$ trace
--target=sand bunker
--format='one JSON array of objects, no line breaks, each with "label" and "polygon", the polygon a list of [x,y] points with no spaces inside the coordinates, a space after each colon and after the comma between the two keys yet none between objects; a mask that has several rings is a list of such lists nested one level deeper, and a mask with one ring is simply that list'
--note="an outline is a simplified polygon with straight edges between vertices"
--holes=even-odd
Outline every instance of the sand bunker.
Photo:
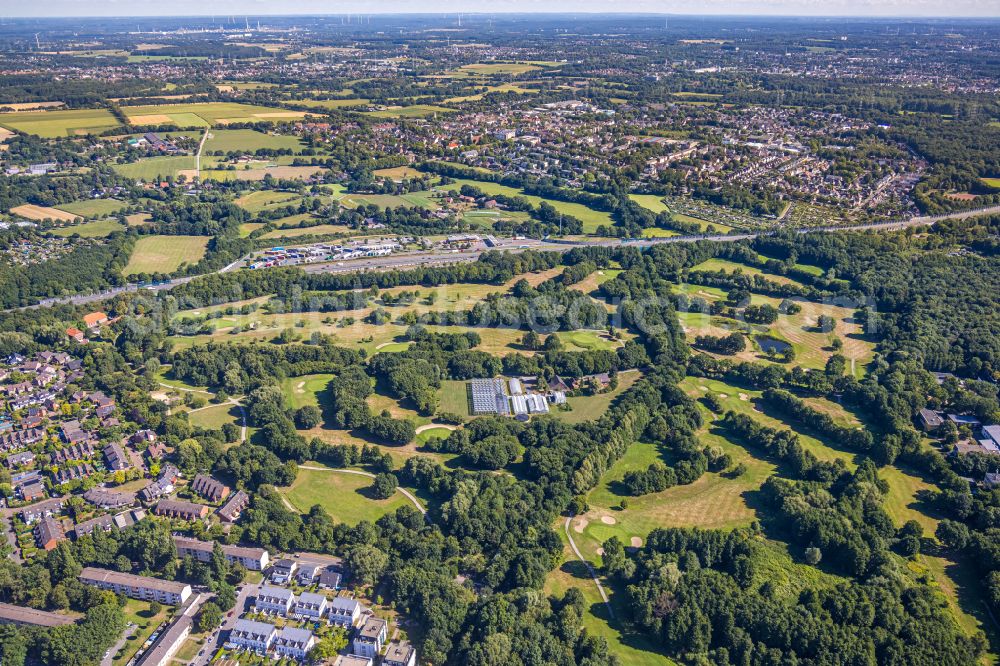
[{"label": "sand bunker", "polygon": [[638,548],[642,546],[643,542],[642,538],[637,536],[632,536],[629,544],[633,547]]},{"label": "sand bunker", "polygon": [[578,533],[582,533],[589,523],[588,519],[581,518],[574,522],[574,530]]},{"label": "sand bunker", "polygon": [[739,393],[739,396],[738,396],[741,401],[749,401],[749,395],[745,393]]},{"label": "sand bunker", "polygon": [[613,525],[617,523],[617,521],[614,517],[610,516],[602,516],[601,519],[602,523],[609,525]]}]

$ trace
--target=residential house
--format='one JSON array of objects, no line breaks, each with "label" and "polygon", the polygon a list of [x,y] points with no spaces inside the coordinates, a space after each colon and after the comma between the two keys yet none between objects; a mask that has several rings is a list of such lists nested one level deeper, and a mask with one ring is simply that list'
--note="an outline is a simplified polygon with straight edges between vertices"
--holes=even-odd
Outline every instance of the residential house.
[{"label": "residential house", "polygon": [[107,466],[109,470],[125,470],[130,466],[128,458],[120,444],[116,443],[109,443],[103,450]]},{"label": "residential house", "polygon": [[271,624],[244,619],[239,619],[231,630],[227,645],[236,649],[250,651],[263,655],[269,651],[277,633],[276,628]]},{"label": "residential house", "polygon": [[359,630],[352,641],[352,653],[359,655],[374,658],[379,654],[387,636],[387,621],[371,615],[366,621]]},{"label": "residential house", "polygon": [[309,652],[315,646],[316,640],[311,631],[299,628],[287,627],[278,630],[273,643],[274,651],[281,657],[289,657],[298,660],[304,660]]},{"label": "residential house", "polygon": [[210,512],[209,507],[194,503],[178,500],[161,499],[155,506],[153,511],[156,515],[190,521],[204,519]]},{"label": "residential house", "polygon": [[85,328],[90,329],[95,329],[103,325],[108,323],[109,319],[106,313],[98,311],[86,314],[83,318]]},{"label": "residential house", "polygon": [[178,605],[184,602],[190,595],[192,591],[188,584],[91,567],[85,567],[79,577],[83,583],[142,600]]},{"label": "residential house", "polygon": [[39,520],[33,529],[36,542],[39,548],[48,551],[55,549],[59,542],[66,539],[65,531],[60,521],[55,518],[50,516],[46,516]]},{"label": "residential house", "polygon": [[254,603],[255,611],[261,613],[267,613],[278,614],[282,616],[286,616],[290,613],[294,600],[294,595],[292,591],[285,588],[269,586],[261,586],[258,591]]},{"label": "residential house", "polygon": [[94,473],[94,467],[88,463],[67,466],[62,469],[56,471],[52,478],[55,485],[61,485],[74,480],[82,479]]},{"label": "residential house", "polygon": [[68,327],[65,332],[68,338],[77,342],[82,343],[86,341],[85,335],[81,330],[74,327]]},{"label": "residential house", "polygon": [[330,566],[326,566],[320,573],[318,581],[318,584],[321,589],[329,589],[338,590],[342,582],[342,573],[337,568]]},{"label": "residential house", "polygon": [[[230,564],[238,562],[248,569],[258,571],[262,570],[267,566],[269,559],[268,551],[262,548],[244,547],[233,545],[220,544],[223,555]],[[183,557],[188,555],[202,562],[210,562],[215,543],[181,536],[174,536],[173,539],[179,555]]]},{"label": "residential house", "polygon": [[69,444],[76,444],[88,439],[88,434],[83,430],[79,420],[74,419],[63,423],[60,427],[62,438]]},{"label": "residential house", "polygon": [[373,660],[369,657],[363,657],[356,655],[340,655],[333,661],[333,666],[373,666]]},{"label": "residential house", "polygon": [[28,626],[52,627],[69,625],[75,623],[75,618],[70,616],[0,602],[0,624],[11,624]]},{"label": "residential house", "polygon": [[312,620],[318,620],[322,618],[326,611],[327,607],[327,599],[324,595],[307,592],[303,592],[296,597],[292,606],[292,611],[295,615]]},{"label": "residential house", "polygon": [[8,468],[13,469],[23,466],[28,466],[34,463],[35,457],[34,453],[28,451],[12,454],[7,456],[6,461]]},{"label": "residential house", "polygon": [[149,445],[146,450],[146,454],[150,461],[157,461],[162,459],[167,454],[167,447],[165,443],[161,442],[154,442]]},{"label": "residential house", "polygon": [[922,429],[926,432],[934,432],[944,424],[944,418],[941,413],[934,410],[924,408],[919,411],[918,415]]},{"label": "residential house", "polygon": [[170,666],[176,663],[173,658],[192,631],[193,623],[192,616],[181,614],[175,618],[166,631],[162,632],[151,648],[140,657],[134,666]]},{"label": "residential house", "polygon": [[73,530],[74,536],[78,539],[82,536],[90,534],[98,530],[107,532],[111,530],[114,525],[114,516],[107,514],[101,516],[95,517],[77,524]]},{"label": "residential house", "polygon": [[74,460],[82,460],[93,455],[94,451],[93,444],[88,441],[84,441],[58,450],[52,456],[53,461],[58,464],[62,464]]},{"label": "residential house", "polygon": [[330,622],[349,629],[357,623],[361,614],[361,605],[357,600],[345,597],[337,597],[329,601],[327,615]]},{"label": "residential house", "polygon": [[290,581],[299,564],[293,560],[287,559],[280,559],[275,562],[270,575],[271,582],[277,584],[284,584]]},{"label": "residential house", "polygon": [[556,391],[567,392],[571,390],[568,384],[558,375],[554,375],[548,382],[549,391]]},{"label": "residential house", "polygon": [[992,446],[988,448],[1000,450],[1000,438],[1000,425],[989,425],[982,428],[984,439],[989,441]]},{"label": "residential house", "polygon": [[229,487],[207,475],[203,474],[198,474],[194,479],[191,485],[191,489],[196,493],[212,502],[219,502],[225,499],[231,492]]},{"label": "residential house", "polygon": [[382,666],[415,666],[416,662],[416,652],[412,645],[406,642],[395,641],[390,643],[382,660]]},{"label": "residential house", "polygon": [[235,522],[240,516],[242,512],[249,504],[249,495],[245,492],[241,490],[230,496],[228,500],[217,512],[221,519],[226,522]]},{"label": "residential house", "polygon": [[306,586],[312,585],[318,577],[323,565],[314,562],[300,561],[295,578],[299,585]]},{"label": "residential house", "polygon": [[21,509],[20,514],[22,520],[25,524],[30,525],[43,518],[55,515],[61,512],[65,501],[61,498],[52,498]]},{"label": "residential house", "polygon": [[172,465],[168,464],[161,468],[159,477],[144,488],[139,491],[139,496],[141,500],[148,502],[172,493],[174,489],[174,484],[179,475],[177,468]]},{"label": "residential house", "polygon": [[33,502],[41,499],[45,497],[45,489],[43,484],[39,479],[25,484],[20,487],[20,495],[22,500],[26,502]]},{"label": "residential house", "polygon": [[126,506],[130,506],[135,503],[136,493],[115,491],[99,487],[95,487],[86,491],[83,495],[83,499],[103,509],[112,509]]}]

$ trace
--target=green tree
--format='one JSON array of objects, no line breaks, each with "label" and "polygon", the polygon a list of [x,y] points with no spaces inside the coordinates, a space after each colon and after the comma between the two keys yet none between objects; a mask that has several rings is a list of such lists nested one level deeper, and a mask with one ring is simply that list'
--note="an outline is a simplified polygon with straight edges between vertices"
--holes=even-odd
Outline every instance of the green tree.
[{"label": "green tree", "polygon": [[223,617],[221,610],[214,602],[210,601],[203,604],[198,617],[198,631],[205,632],[211,631],[221,625]]},{"label": "green tree", "polygon": [[358,545],[350,550],[345,559],[348,569],[360,584],[371,585],[378,581],[388,566],[389,559],[386,553],[372,546],[366,545]]}]

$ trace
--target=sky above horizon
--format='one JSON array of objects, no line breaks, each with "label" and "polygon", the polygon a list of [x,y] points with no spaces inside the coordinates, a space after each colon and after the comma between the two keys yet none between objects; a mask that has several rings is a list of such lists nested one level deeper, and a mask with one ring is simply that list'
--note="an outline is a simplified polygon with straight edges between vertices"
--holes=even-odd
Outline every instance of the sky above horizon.
[{"label": "sky above horizon", "polygon": [[374,13],[531,13],[535,12],[644,13],[839,16],[913,16],[1000,17],[1000,0],[952,0],[944,4],[938,0],[702,0],[694,5],[687,0],[437,0],[431,2],[408,0],[383,0],[376,5],[358,0],[331,2],[327,0],[217,0],[207,3],[202,0],[99,0],[4,0],[0,5],[0,14],[9,17],[130,16],[255,15]]}]

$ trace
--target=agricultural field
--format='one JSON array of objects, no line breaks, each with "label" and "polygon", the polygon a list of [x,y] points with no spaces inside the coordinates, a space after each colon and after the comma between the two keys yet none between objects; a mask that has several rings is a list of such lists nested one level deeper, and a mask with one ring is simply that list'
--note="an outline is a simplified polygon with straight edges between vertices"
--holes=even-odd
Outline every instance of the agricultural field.
[{"label": "agricultural field", "polygon": [[655,227],[650,227],[642,230],[642,238],[666,238],[681,235],[677,231]]},{"label": "agricultural field", "polygon": [[296,193],[268,190],[247,193],[234,200],[234,203],[249,212],[256,213],[286,206],[300,199],[300,195]]},{"label": "agricultural field", "polygon": [[302,144],[299,138],[294,136],[276,135],[245,129],[215,129],[210,132],[204,146],[204,152],[221,151],[225,152],[236,151],[252,152],[258,149],[280,150],[287,149],[298,152],[302,149]]},{"label": "agricultural field", "polygon": [[301,513],[306,513],[313,506],[318,504],[326,510],[334,521],[355,525],[363,520],[374,521],[384,515],[410,503],[398,490],[391,498],[384,500],[377,500],[371,497],[366,490],[372,485],[372,479],[361,475],[338,472],[326,469],[312,469],[300,467],[296,479],[290,487],[278,489],[294,509]]},{"label": "agricultural field", "polygon": [[365,112],[365,115],[377,118],[422,118],[442,114],[456,113],[455,109],[435,105],[423,104],[417,104],[409,106],[393,106],[374,111]]},{"label": "agricultural field", "polygon": [[454,380],[444,380],[438,393],[439,407],[440,411],[453,413],[465,416],[470,416],[467,382]]},{"label": "agricultural field", "polygon": [[644,208],[654,213],[667,212],[670,211],[664,200],[659,195],[639,194],[629,194],[629,198]]},{"label": "agricultural field", "polygon": [[47,232],[57,236],[67,237],[77,235],[83,238],[94,238],[105,237],[116,231],[122,230],[125,228],[121,223],[114,219],[103,220],[68,226],[51,229]]},{"label": "agricultural field", "polygon": [[264,166],[259,168],[235,169],[202,169],[201,174],[202,180],[232,181],[232,180],[263,181],[268,174],[277,179],[298,179],[303,180],[323,170],[323,167],[313,166]]},{"label": "agricultural field", "polygon": [[581,204],[546,199],[533,195],[526,194],[521,190],[496,183],[463,179],[455,179],[454,183],[437,188],[443,191],[459,190],[462,186],[466,184],[476,187],[488,195],[518,196],[537,206],[544,201],[555,207],[557,211],[581,220],[584,233],[594,234],[600,224],[610,226],[614,224],[609,213],[595,210]]},{"label": "agricultural field", "polygon": [[476,63],[463,66],[449,72],[447,75],[452,78],[463,78],[485,76],[508,75],[519,75],[534,71],[539,71],[543,68],[535,64],[521,63]]},{"label": "agricultural field", "polygon": [[322,224],[309,227],[284,229],[276,229],[265,234],[261,238],[267,239],[286,238],[295,238],[301,236],[343,234],[349,233],[353,230],[345,225]]},{"label": "agricultural field", "polygon": [[51,207],[39,206],[32,204],[24,204],[10,209],[10,213],[31,220],[38,221],[48,219],[63,222],[72,222],[77,219],[79,215]]},{"label": "agricultural field", "polygon": [[388,178],[398,182],[407,179],[415,178],[426,175],[422,172],[411,167],[404,166],[381,169],[373,171],[373,175],[377,177]]},{"label": "agricultural field", "polygon": [[328,109],[341,109],[359,107],[369,104],[370,100],[358,98],[352,98],[348,99],[319,99],[297,100],[288,100],[288,103],[298,106],[304,106],[323,110]]},{"label": "agricultural field", "polygon": [[183,127],[190,126],[203,127],[233,123],[287,120],[302,118],[306,113],[284,109],[229,102],[209,102],[206,103],[126,106],[121,108],[132,123],[139,125],[175,124]]},{"label": "agricultural field", "polygon": [[160,156],[145,158],[133,163],[119,164],[112,165],[114,169],[123,176],[146,182],[155,182],[170,176],[176,177],[183,171],[193,171],[196,166],[195,156],[180,155],[182,156]]},{"label": "agricultural field", "polygon": [[339,199],[340,205],[350,208],[354,208],[361,205],[375,205],[381,208],[414,207],[429,209],[435,209],[439,207],[433,196],[433,192],[414,192],[400,195],[380,194],[348,194]]},{"label": "agricultural field", "polygon": [[86,218],[100,218],[109,216],[114,214],[127,206],[124,202],[114,199],[89,199],[58,205],[59,209],[74,215]]},{"label": "agricultural field", "polygon": [[197,263],[205,254],[209,238],[202,236],[151,235],[141,237],[137,242],[132,255],[124,271],[125,276],[143,273],[172,273],[185,263],[191,265]]},{"label": "agricultural field", "polygon": [[264,223],[245,223],[239,226],[241,227],[239,229],[241,237],[247,237],[255,231],[265,226]]},{"label": "agricultural field", "polygon": [[125,219],[128,226],[139,226],[147,224],[151,221],[151,215],[148,213],[136,213],[131,215],[126,216]]},{"label": "agricultural field", "polygon": [[455,104],[470,101],[479,101],[489,94],[500,93],[534,94],[538,91],[512,83],[505,83],[500,85],[486,87],[485,91],[473,94],[448,98],[444,100],[444,104]]},{"label": "agricultural field", "polygon": [[117,120],[107,109],[74,109],[70,110],[54,110],[35,112],[17,112],[0,114],[0,126],[45,138],[52,138],[97,133],[120,126]]}]

